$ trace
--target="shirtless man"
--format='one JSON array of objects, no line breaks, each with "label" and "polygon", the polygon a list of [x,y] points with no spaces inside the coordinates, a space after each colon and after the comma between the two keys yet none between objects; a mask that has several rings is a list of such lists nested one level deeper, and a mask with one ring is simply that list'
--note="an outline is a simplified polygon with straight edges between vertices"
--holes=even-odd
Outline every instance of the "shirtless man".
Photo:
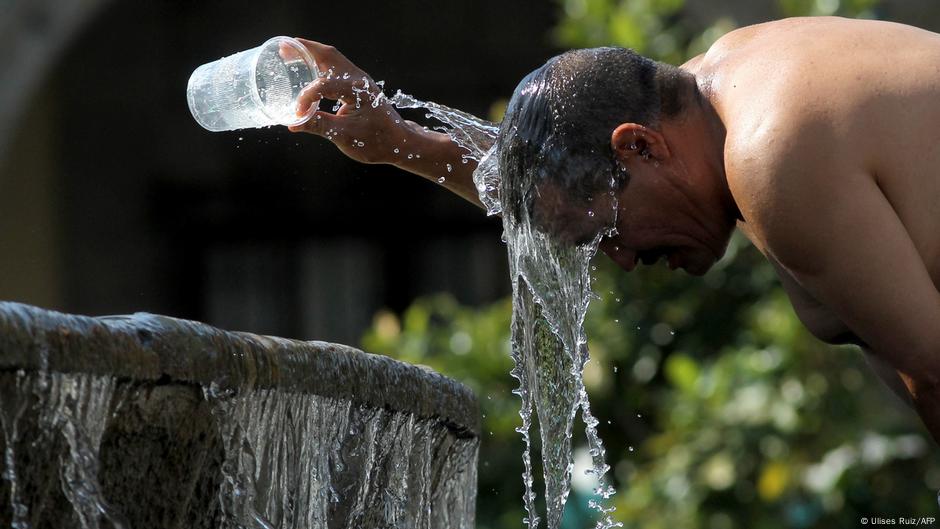
[{"label": "shirtless man", "polygon": [[[571,153],[596,153],[594,163],[622,176],[615,190],[617,198],[616,234],[604,240],[601,247],[623,270],[631,271],[639,261],[650,264],[665,256],[670,267],[702,275],[722,256],[734,227],[740,229],[775,267],[799,318],[815,336],[829,343],[855,343],[865,349],[877,372],[915,407],[934,439],[940,442],[940,156],[940,35],[896,23],[830,18],[798,18],[745,27],[725,35],[706,52],[678,68],[652,61],[622,49],[580,50],[559,56],[528,76],[516,90],[501,131],[500,147],[534,155],[548,143],[536,124],[550,108],[557,120],[573,123],[567,133],[590,142]],[[348,156],[367,163],[389,163],[432,180],[447,176],[444,186],[468,200],[479,203],[471,178],[474,164],[460,164],[461,151],[445,136],[401,119],[389,104],[356,106],[354,88],[366,75],[330,46],[305,41],[320,66],[351,75],[319,79],[305,92],[300,111],[320,97],[346,102],[336,115],[321,112],[305,125],[291,129],[329,137]],[[540,187],[560,216],[568,217],[585,201],[574,193],[586,187],[545,166],[546,184]],[[584,223],[565,223],[561,231],[597,230]],[[350,147],[353,138],[366,139],[365,148]],[[590,233],[561,233],[575,241]],[[499,167],[502,178],[512,177],[511,168]],[[421,158],[407,159],[404,152],[421,152]],[[563,87],[543,94],[553,83]],[[543,218],[555,214],[541,207]]]}]

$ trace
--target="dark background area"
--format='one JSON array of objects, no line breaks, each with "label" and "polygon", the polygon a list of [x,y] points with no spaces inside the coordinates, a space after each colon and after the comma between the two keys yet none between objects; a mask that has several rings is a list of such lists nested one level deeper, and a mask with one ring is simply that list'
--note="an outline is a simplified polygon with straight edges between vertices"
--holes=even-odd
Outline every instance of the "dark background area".
[{"label": "dark background area", "polygon": [[[478,306],[503,297],[509,288],[499,222],[433,184],[388,166],[366,166],[349,161],[325,140],[276,128],[213,133],[201,129],[190,116],[184,95],[187,78],[198,65],[255,46],[274,35],[302,36],[334,45],[393,92],[398,90],[487,117],[495,103],[508,97],[520,78],[560,50],[553,42],[552,28],[582,2],[523,1],[311,2],[154,2],[35,0],[10,3],[0,15],[0,298],[64,311],[95,315],[146,311],[199,320],[230,329],[357,344],[378,308],[401,312],[416,296],[447,291],[463,303]],[[685,3],[681,21],[704,28],[732,12],[738,26],[781,16],[776,2],[698,0]],[[928,27],[940,8],[930,1],[896,1],[878,3],[881,17]]]},{"label": "dark background area", "polygon": [[519,79],[553,53],[546,29],[552,25],[556,7],[547,2],[364,2],[333,4],[310,2],[111,2],[100,8],[63,48],[24,103],[3,167],[3,232],[0,298],[93,315],[147,311],[206,321],[221,327],[301,338],[356,343],[378,308],[401,310],[418,295],[447,290],[470,305],[493,301],[509,291],[499,222],[433,184],[388,166],[364,166],[348,160],[325,140],[277,128],[211,133],[199,128],[189,113],[184,94],[188,76],[197,65],[257,45],[273,35],[302,36],[334,45],[386,86],[486,117],[493,102],[508,96]]}]

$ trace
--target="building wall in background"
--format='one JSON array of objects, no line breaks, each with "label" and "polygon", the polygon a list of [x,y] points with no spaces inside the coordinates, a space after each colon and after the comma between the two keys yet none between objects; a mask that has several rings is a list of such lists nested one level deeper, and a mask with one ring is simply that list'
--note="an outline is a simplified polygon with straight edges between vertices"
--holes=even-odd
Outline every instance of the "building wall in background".
[{"label": "building wall in background", "polygon": [[354,343],[378,308],[404,309],[415,296],[449,290],[466,303],[486,303],[507,294],[509,286],[499,222],[433,184],[391,168],[352,163],[324,140],[278,128],[212,134],[199,128],[189,114],[184,94],[188,74],[199,64],[257,44],[276,34],[305,36],[333,44],[387,86],[486,116],[493,102],[509,96],[519,78],[553,54],[546,31],[553,21],[554,5],[534,0],[506,5],[499,2],[417,2],[399,6],[372,0],[356,3],[357,13],[327,13],[312,2],[285,2],[264,6],[239,0],[228,2],[110,2],[60,54],[17,126],[8,156],[0,161],[1,227],[0,298],[85,314],[109,314],[148,311],[201,320],[233,329]]},{"label": "building wall in background", "polygon": [[10,146],[6,160],[0,160],[0,299],[23,299],[45,307],[60,308],[65,306],[65,299],[61,249],[63,227],[58,183],[58,158],[55,152],[55,100],[49,95],[53,90],[45,90],[24,113],[25,117],[22,129]]},{"label": "building wall in background", "polygon": [[[0,298],[78,313],[107,314],[148,311],[201,320],[233,329],[355,343],[377,308],[403,309],[417,296],[446,290],[465,303],[483,304],[507,294],[509,285],[499,222],[431,183],[388,167],[351,163],[324,140],[275,128],[212,134],[199,128],[188,113],[184,93],[187,77],[197,65],[257,44],[276,34],[305,36],[333,44],[393,91],[397,89],[485,116],[495,101],[508,97],[519,79],[557,51],[548,40],[558,5],[540,0],[463,2],[457,0],[398,3],[363,0],[343,12],[324,10],[315,2],[280,2],[260,7],[254,2],[234,0],[225,2],[93,2],[91,20],[65,48],[48,55],[54,62],[26,101],[0,165]],[[775,3],[734,0],[689,0],[686,9],[705,21],[731,11],[740,25],[776,17]],[[928,0],[883,0],[878,11],[886,17],[936,30],[940,6]],[[56,24],[33,24],[33,32],[56,31]]]}]

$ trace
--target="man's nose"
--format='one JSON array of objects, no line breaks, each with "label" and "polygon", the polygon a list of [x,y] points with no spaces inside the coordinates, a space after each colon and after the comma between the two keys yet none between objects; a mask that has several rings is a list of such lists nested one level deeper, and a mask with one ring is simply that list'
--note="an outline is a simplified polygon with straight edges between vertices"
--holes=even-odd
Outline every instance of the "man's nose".
[{"label": "man's nose", "polygon": [[607,238],[600,243],[600,249],[606,254],[620,267],[626,271],[632,271],[636,265],[636,251],[627,249],[622,246],[615,239]]}]

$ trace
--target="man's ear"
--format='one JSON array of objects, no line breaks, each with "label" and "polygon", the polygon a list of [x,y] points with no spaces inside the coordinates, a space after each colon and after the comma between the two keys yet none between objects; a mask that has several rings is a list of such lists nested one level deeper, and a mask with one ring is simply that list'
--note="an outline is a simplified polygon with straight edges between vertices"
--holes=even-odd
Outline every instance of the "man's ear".
[{"label": "man's ear", "polygon": [[655,130],[635,123],[621,123],[611,134],[611,146],[618,160],[625,165],[640,160],[661,162],[670,157],[671,153],[662,134]]}]

